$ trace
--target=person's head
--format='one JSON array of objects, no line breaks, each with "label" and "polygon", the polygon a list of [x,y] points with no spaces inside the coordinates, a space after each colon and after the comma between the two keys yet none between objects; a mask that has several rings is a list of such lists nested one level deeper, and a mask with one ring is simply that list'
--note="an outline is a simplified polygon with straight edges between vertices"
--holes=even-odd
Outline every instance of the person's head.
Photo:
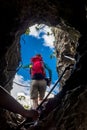
[{"label": "person's head", "polygon": [[42,57],[41,54],[36,54],[36,56],[41,57]]},{"label": "person's head", "polygon": [[41,54],[36,54],[35,57],[37,57],[41,59],[43,59]]}]

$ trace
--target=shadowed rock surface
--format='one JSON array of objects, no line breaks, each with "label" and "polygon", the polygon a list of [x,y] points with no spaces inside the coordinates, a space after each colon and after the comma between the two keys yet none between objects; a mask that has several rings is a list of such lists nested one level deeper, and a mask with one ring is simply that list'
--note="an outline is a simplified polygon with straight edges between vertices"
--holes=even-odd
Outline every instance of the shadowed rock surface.
[{"label": "shadowed rock surface", "polygon": [[[49,100],[49,101],[44,112],[45,118],[41,121],[35,126],[29,129],[37,130],[41,130],[45,129],[50,130],[87,130],[87,75],[86,77],[87,71],[87,4],[86,0],[42,0],[44,1],[38,0],[25,0],[27,1],[21,0],[1,0],[0,3],[0,84],[10,92],[12,88],[12,81],[16,72],[18,66],[21,59],[20,52],[20,44],[19,46],[20,35],[24,33],[28,27],[33,25],[37,23],[39,24],[43,23],[47,25],[52,27],[56,27],[60,26],[62,30],[66,32],[68,27],[70,27],[72,31],[73,28],[80,33],[80,37],[77,38],[80,38],[75,40],[76,45],[74,43],[74,49],[75,49],[72,53],[72,55],[75,60],[73,68],[73,70],[65,77],[64,82],[66,78],[67,79],[60,92],[54,99]],[[1,111],[0,128],[0,129],[5,130],[7,130],[9,126],[3,113],[4,113],[2,109]],[[71,47],[69,43],[67,48],[64,45],[65,52],[69,52],[68,48],[69,46],[71,50]],[[67,62],[63,60],[64,61],[61,61],[62,66],[72,62]],[[56,48],[56,53],[59,51],[59,55],[62,52],[60,51]],[[57,41],[55,46],[57,47],[57,45],[59,38],[58,40],[56,36],[56,41]],[[46,118],[46,112],[48,116]],[[63,53],[66,54],[68,53]],[[63,69],[62,67],[61,70]]]}]

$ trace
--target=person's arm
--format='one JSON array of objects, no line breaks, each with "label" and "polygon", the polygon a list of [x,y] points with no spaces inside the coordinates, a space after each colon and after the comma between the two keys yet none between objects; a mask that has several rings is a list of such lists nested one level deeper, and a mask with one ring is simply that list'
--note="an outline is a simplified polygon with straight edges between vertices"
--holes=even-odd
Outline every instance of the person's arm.
[{"label": "person's arm", "polygon": [[52,72],[48,65],[45,63],[44,64],[45,68],[48,70],[49,74],[49,77],[51,81],[52,79]]},{"label": "person's arm", "polygon": [[35,110],[28,110],[24,109],[24,107],[18,102],[9,94],[7,90],[6,90],[2,87],[0,85],[0,107],[6,109],[10,111],[21,115],[27,118],[29,117],[30,118],[34,119],[34,120],[38,118],[39,115],[37,111]]},{"label": "person's arm", "polygon": [[23,65],[20,67],[24,69],[29,68],[30,65],[29,64],[27,65]]}]

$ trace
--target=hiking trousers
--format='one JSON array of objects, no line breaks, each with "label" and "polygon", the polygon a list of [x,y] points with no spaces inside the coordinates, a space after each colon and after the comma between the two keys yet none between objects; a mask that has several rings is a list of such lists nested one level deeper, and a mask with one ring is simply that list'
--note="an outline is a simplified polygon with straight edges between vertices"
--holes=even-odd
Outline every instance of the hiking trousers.
[{"label": "hiking trousers", "polygon": [[35,80],[32,80],[30,90],[30,98],[33,99],[38,99],[39,96],[39,99],[43,100],[42,99],[44,98],[47,84],[45,79],[37,80],[33,79]]}]

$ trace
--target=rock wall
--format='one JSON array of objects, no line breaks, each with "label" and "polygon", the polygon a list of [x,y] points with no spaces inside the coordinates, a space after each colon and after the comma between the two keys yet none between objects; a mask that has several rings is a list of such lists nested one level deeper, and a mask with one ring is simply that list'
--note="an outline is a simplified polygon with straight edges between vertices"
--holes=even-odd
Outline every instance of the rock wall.
[{"label": "rock wall", "polygon": [[[87,113],[86,102],[87,98],[86,94],[87,88],[87,77],[85,76],[87,73],[87,4],[86,0],[42,0],[44,1],[38,0],[25,0],[27,1],[21,0],[1,0],[0,3],[0,85],[4,86],[9,92],[12,86],[12,81],[15,74],[18,66],[21,59],[20,54],[20,44],[19,46],[20,35],[25,32],[28,27],[36,23],[40,24],[41,23],[47,24],[48,26],[57,27],[59,24],[62,28],[64,24],[71,27],[71,28],[75,28],[81,35],[78,41],[78,45],[74,45],[74,49],[77,49],[73,52],[73,59],[75,56],[75,61],[72,72],[69,75],[69,79],[67,79],[63,87],[63,88],[57,96],[56,95],[54,99],[51,99],[51,103],[50,104],[50,99],[46,107],[45,113],[46,118],[44,119],[35,126],[28,129],[36,129],[41,130],[45,129],[52,130],[82,130],[86,130],[87,128]],[[6,127],[3,128],[1,125],[5,123],[3,119],[1,117],[0,123],[1,129],[6,130]],[[70,44],[67,45],[71,48],[69,48],[68,52],[72,50]],[[58,42],[58,46],[60,46],[59,44]]]},{"label": "rock wall", "polygon": [[[76,62],[75,58],[76,50],[76,49],[78,45],[78,40],[80,36],[80,33],[74,29],[67,26],[62,25],[64,26],[60,27],[57,27],[53,29],[53,32],[56,40],[54,44],[56,53],[57,63],[57,69],[59,76],[59,78],[62,74],[64,70],[67,66],[72,65],[72,68]],[[71,69],[67,71],[66,72],[62,78],[60,82],[60,90],[63,88],[61,87],[65,85],[65,82],[69,77],[71,73],[71,70],[73,69]]]}]

